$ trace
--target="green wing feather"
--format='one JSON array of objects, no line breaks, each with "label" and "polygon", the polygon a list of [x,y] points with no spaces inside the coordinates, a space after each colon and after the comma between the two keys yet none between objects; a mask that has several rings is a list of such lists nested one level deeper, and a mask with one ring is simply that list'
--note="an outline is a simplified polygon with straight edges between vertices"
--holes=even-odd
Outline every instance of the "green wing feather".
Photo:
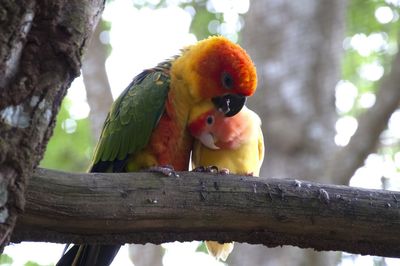
[{"label": "green wing feather", "polygon": [[[93,162],[92,172],[101,172],[110,167],[113,162],[125,160],[128,155],[138,152],[148,144],[151,135],[165,109],[165,104],[169,90],[170,78],[165,69],[159,68],[155,68],[150,70],[146,70],[136,77],[113,104],[110,112],[107,117],[98,143],[96,147]],[[95,166],[102,164],[102,169],[94,170]]]}]

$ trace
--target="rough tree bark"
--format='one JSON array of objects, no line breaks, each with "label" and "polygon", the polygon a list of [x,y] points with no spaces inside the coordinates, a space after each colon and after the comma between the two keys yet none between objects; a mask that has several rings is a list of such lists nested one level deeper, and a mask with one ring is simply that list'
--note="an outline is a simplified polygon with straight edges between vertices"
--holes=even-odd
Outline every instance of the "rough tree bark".
[{"label": "rough tree bark", "polygon": [[68,87],[74,78],[79,75],[82,54],[91,33],[98,20],[104,5],[104,0],[79,1],[71,0],[48,1],[18,0],[16,1],[4,1],[0,3],[0,126],[0,250],[8,242],[18,214],[23,210],[25,205],[24,194],[27,182],[29,177],[43,155],[46,144],[51,134],[59,107]]},{"label": "rough tree bark", "polygon": [[27,192],[27,203],[25,213],[19,217],[12,241],[41,241],[87,243],[162,243],[166,242],[210,239],[226,242],[231,240],[253,243],[261,243],[272,247],[284,244],[319,250],[342,250],[355,253],[400,257],[400,192],[380,190],[370,190],[333,185],[326,185],[306,181],[185,172],[180,172],[181,178],[160,176],[160,174],[142,172],[115,174],[74,174],[38,169],[31,179]]},{"label": "rough tree bark", "polygon": [[[335,183],[335,180],[319,179],[324,176],[324,169],[332,154],[336,149],[334,142],[336,114],[335,109],[334,89],[340,78],[340,59],[342,55],[341,43],[344,37],[344,29],[346,0],[333,1],[305,0],[301,1],[269,1],[251,1],[250,10],[246,15],[242,38],[244,47],[255,61],[259,79],[259,86],[255,97],[249,98],[249,105],[257,111],[262,118],[267,148],[262,172],[262,176],[304,178],[326,183]],[[269,250],[262,246],[238,245],[228,260],[229,265],[335,265],[335,254],[328,254],[286,247]]]}]

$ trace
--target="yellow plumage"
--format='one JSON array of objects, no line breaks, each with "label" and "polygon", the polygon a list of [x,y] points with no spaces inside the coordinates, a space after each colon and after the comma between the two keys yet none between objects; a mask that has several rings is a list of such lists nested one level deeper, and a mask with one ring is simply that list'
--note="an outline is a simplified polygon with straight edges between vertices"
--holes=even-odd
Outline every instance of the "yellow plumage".
[{"label": "yellow plumage", "polygon": [[[201,166],[216,166],[220,169],[228,169],[230,173],[258,176],[264,156],[264,145],[263,136],[261,128],[261,121],[257,114],[246,107],[233,117],[223,117],[210,103],[203,103],[194,107],[191,112],[189,120],[189,131],[195,138],[194,147],[192,153],[192,164],[193,168]],[[233,242],[221,244],[215,241],[205,241],[209,253],[217,259],[221,259],[225,261],[233,248]]]},{"label": "yellow plumage", "polygon": [[217,260],[222,259],[220,260],[226,261],[229,255],[232,251],[234,247],[234,243],[233,242],[220,244],[216,241],[205,241],[205,244],[207,248],[209,254],[216,258]]},{"label": "yellow plumage", "polygon": [[[256,113],[245,107],[237,114],[232,117],[225,117],[214,109],[210,103],[205,102],[192,108],[191,114],[189,120],[189,130],[196,140],[195,141],[192,156],[192,164],[193,168],[200,166],[216,166],[221,169],[226,167],[231,173],[258,176],[264,156],[264,144],[260,118]],[[206,120],[213,120],[210,125]]]}]

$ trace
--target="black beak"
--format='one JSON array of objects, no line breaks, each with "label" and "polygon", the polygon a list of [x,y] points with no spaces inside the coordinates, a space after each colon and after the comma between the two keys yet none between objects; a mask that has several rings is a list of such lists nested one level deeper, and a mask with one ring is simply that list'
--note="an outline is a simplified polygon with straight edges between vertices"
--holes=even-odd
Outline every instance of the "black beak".
[{"label": "black beak", "polygon": [[233,94],[226,94],[228,95],[220,96],[212,98],[212,101],[217,109],[225,114],[226,117],[231,117],[235,115],[241,110],[245,103],[246,99],[246,97],[241,95]]}]

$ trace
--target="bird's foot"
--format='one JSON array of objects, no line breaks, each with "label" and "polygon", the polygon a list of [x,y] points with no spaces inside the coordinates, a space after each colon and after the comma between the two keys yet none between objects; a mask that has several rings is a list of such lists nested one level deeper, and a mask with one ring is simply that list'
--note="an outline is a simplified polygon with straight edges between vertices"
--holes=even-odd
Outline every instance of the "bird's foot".
[{"label": "bird's foot", "polygon": [[160,173],[166,176],[171,177],[169,176],[179,177],[179,174],[174,170],[173,166],[169,165],[163,165],[161,166],[154,166],[150,167],[145,171]]},{"label": "bird's foot", "polygon": [[230,170],[226,168],[222,168],[219,170],[219,174],[224,175],[229,175],[230,174]]},{"label": "bird's foot", "polygon": [[197,167],[193,169],[192,168],[192,172],[206,172],[206,168],[204,166],[201,166]]},{"label": "bird's foot", "polygon": [[[224,168],[220,171],[217,166],[213,166],[213,165],[211,166],[206,166],[208,167],[201,166],[197,167],[192,170],[194,172],[213,173],[215,173],[213,174],[221,173],[221,171],[226,170],[228,170]],[[228,172],[229,174],[229,169]]]},{"label": "bird's foot", "polygon": [[206,168],[206,172],[213,173],[218,173],[219,170],[217,166],[209,166],[207,167]]},{"label": "bird's foot", "polygon": [[210,173],[218,173],[218,167],[216,166],[206,166],[208,167],[202,166],[200,166],[195,168],[191,171],[195,172]]}]

